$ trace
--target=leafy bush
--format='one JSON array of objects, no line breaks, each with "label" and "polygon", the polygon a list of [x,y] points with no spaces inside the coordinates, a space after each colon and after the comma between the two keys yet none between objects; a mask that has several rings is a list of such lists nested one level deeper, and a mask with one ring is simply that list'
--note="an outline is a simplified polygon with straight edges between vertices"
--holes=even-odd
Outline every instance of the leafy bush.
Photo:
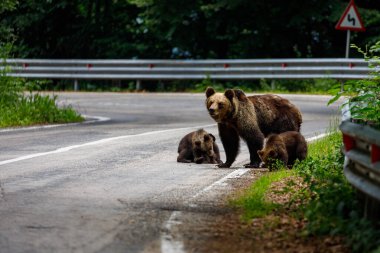
[{"label": "leafy bush", "polygon": [[296,171],[304,180],[307,186],[302,191],[301,198],[305,207],[301,210],[307,220],[307,233],[319,235],[325,234],[336,235],[344,235],[352,248],[353,252],[369,252],[380,244],[380,231],[376,230],[373,224],[361,217],[360,208],[356,197],[356,193],[345,177],[342,170],[344,157],[341,151],[342,146],[341,142],[341,138],[339,134],[330,135],[327,140],[323,140],[321,145],[325,146],[328,141],[328,152],[321,152],[317,155],[311,156],[296,166]]},{"label": "leafy bush", "polygon": [[329,101],[329,105],[343,96],[348,96],[348,101],[344,104],[349,106],[351,115],[352,118],[366,123],[370,123],[380,127],[380,74],[378,70],[380,63],[380,40],[376,44],[370,47],[368,52],[362,50],[356,46],[352,46],[364,55],[365,60],[368,61],[369,65],[373,70],[369,78],[355,81],[349,81],[344,84],[343,91],[336,87],[331,92],[336,95]]}]

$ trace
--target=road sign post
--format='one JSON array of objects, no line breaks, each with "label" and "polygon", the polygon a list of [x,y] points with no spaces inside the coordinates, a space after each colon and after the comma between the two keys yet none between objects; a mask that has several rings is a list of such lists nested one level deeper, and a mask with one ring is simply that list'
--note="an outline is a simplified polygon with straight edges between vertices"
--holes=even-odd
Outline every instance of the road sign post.
[{"label": "road sign post", "polygon": [[351,0],[345,10],[343,14],[337,24],[335,28],[338,30],[347,30],[346,49],[346,53],[345,58],[349,58],[350,36],[350,32],[353,31],[365,31],[365,29],[362,21],[356,6],[354,2],[354,0]]},{"label": "road sign post", "polygon": [[347,30],[347,34],[346,45],[346,51],[345,58],[349,58],[349,54],[350,40],[350,30]]}]

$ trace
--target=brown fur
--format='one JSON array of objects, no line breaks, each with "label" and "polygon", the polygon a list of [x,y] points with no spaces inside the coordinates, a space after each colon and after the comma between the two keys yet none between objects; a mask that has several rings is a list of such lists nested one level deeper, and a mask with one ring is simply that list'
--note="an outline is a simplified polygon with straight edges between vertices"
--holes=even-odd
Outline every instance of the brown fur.
[{"label": "brown fur", "polygon": [[305,159],[307,155],[307,144],[305,139],[299,132],[293,131],[289,131],[279,134],[272,134],[268,137],[264,148],[258,151],[258,154],[263,163],[270,169],[273,169],[276,160],[280,161],[283,165],[291,167],[297,159],[301,161]]},{"label": "brown fur", "polygon": [[260,162],[257,151],[263,147],[264,136],[265,137],[272,133],[279,133],[287,131],[299,131],[302,121],[302,117],[300,111],[286,99],[280,97],[276,95],[266,95],[246,96],[243,91],[228,89],[223,93],[216,93],[214,89],[210,87],[206,90],[206,106],[210,115],[218,124],[219,133],[226,153],[226,162],[218,167],[230,167],[235,160],[239,149],[239,137],[243,138],[246,142],[248,146],[250,154],[250,163],[245,165],[247,167],[258,167]]},{"label": "brown fur", "polygon": [[221,163],[219,149],[215,141],[215,137],[211,134],[202,129],[198,130],[190,133],[184,136],[181,140],[179,144],[178,151],[179,154],[177,158],[177,162],[181,162],[186,163],[194,162],[199,164],[202,163],[213,163],[211,164]]}]

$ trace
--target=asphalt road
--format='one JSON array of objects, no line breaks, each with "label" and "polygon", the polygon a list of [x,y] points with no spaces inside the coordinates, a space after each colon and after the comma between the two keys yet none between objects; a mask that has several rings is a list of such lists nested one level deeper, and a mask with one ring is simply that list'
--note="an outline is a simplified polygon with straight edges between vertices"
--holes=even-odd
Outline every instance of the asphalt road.
[{"label": "asphalt road", "polygon": [[[61,104],[70,104],[81,113],[99,120],[91,123],[75,124],[45,128],[9,129],[0,131],[0,252],[181,252],[186,252],[186,248],[177,244],[168,232],[178,211],[187,206],[202,205],[202,201],[197,202],[203,192],[212,191],[213,186],[218,185],[218,191],[228,191],[228,187],[224,187],[223,178],[237,177],[244,172],[241,165],[248,161],[249,155],[244,143],[233,168],[220,169],[212,165],[180,164],[176,162],[177,148],[180,139],[187,133],[201,127],[217,136],[216,124],[207,114],[204,103],[204,94],[155,94],[149,93],[133,94],[111,93],[57,93]],[[308,138],[324,133],[338,118],[336,105],[326,107],[329,96],[284,95],[300,108],[303,115],[302,133]],[[221,144],[218,140],[223,162],[225,158]]]}]

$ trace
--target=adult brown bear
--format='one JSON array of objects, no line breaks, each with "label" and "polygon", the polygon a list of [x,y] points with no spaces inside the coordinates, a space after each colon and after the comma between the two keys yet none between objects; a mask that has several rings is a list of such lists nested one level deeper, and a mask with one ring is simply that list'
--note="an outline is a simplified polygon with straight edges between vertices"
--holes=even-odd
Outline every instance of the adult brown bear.
[{"label": "adult brown bear", "polygon": [[302,117],[298,108],[285,99],[279,96],[270,94],[264,95],[246,96],[242,90],[234,89],[228,89],[223,93],[217,93],[213,88],[209,87],[206,91],[206,106],[210,115],[218,124],[219,134],[226,153],[226,162],[219,165],[219,167],[226,168],[230,167],[235,160],[239,150],[239,137],[246,141],[250,154],[250,163],[244,166],[250,168],[259,167],[260,161],[257,153],[263,146],[264,138],[272,133],[280,133],[288,131],[300,131],[302,121]]}]

